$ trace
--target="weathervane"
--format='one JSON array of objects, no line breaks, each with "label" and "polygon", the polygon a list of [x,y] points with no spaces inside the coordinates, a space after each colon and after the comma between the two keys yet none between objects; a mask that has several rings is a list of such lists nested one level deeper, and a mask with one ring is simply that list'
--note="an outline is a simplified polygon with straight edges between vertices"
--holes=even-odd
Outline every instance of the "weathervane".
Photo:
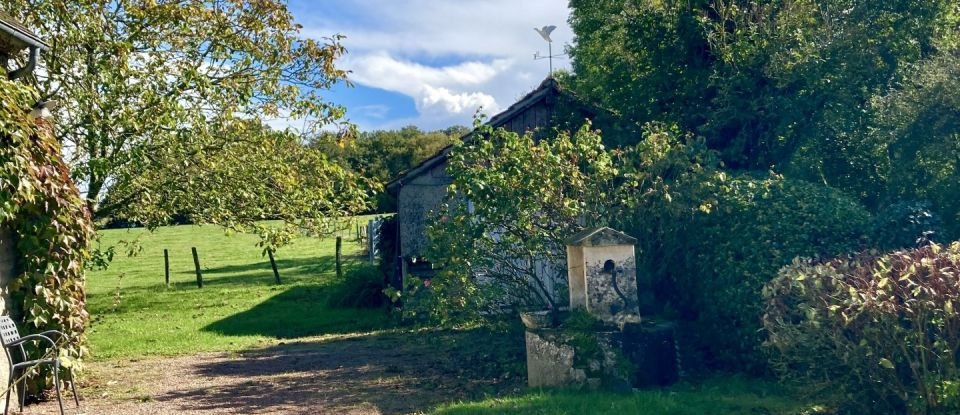
[{"label": "weathervane", "polygon": [[567,53],[563,53],[555,55],[552,52],[552,40],[549,35],[556,29],[556,25],[548,25],[541,28],[533,28],[548,44],[548,54],[545,56],[541,55],[539,51],[534,54],[534,60],[549,59],[549,72],[552,77],[553,71],[552,60],[556,57],[563,57]]}]

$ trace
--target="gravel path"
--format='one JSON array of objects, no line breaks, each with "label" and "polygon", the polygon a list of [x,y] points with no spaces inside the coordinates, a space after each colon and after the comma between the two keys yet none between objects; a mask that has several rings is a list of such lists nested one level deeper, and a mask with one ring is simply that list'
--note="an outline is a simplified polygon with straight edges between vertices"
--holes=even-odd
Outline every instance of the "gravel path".
[{"label": "gravel path", "polygon": [[[69,395],[64,403],[68,414],[162,415],[167,414],[377,414],[416,413],[427,411],[437,404],[519,391],[522,384],[522,336],[474,330],[457,332],[385,333],[301,341],[238,353],[219,353],[170,358],[159,358],[130,361],[95,362],[88,364],[91,375],[81,385],[81,408],[76,412]],[[58,413],[55,400],[25,407],[25,414]]]}]

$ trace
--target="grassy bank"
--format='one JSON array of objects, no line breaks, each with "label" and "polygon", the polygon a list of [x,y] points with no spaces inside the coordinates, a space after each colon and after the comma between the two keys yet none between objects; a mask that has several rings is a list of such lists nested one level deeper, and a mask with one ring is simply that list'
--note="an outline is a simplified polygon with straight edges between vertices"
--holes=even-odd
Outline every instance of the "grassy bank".
[{"label": "grassy bank", "polygon": [[[142,250],[132,257],[119,252],[108,270],[88,272],[88,303],[92,321],[89,333],[90,345],[94,358],[133,358],[151,355],[177,355],[208,351],[227,351],[274,343],[281,339],[370,330],[387,325],[386,318],[380,310],[332,309],[326,306],[327,295],[338,282],[335,277],[335,239],[301,238],[275,254],[283,284],[276,285],[268,260],[256,246],[257,236],[237,234],[227,236],[222,229],[214,226],[170,226],[151,232],[141,229],[101,231],[104,246],[120,245],[122,241],[138,240]],[[358,265],[361,248],[350,234],[344,236],[343,250],[348,268]],[[191,247],[198,248],[204,284],[202,289],[197,289]],[[171,266],[171,286],[165,287],[163,249],[169,249]]]}]

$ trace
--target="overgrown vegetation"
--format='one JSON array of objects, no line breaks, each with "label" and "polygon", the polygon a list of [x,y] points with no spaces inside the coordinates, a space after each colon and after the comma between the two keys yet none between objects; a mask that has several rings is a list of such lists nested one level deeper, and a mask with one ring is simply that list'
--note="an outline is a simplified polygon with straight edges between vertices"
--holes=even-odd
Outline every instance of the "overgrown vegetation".
[{"label": "overgrown vegetation", "polygon": [[[937,138],[927,147],[921,136],[947,137],[952,124],[935,122],[955,117],[955,111],[926,110],[951,108],[954,92],[947,84],[956,82],[944,60],[953,60],[958,42],[957,22],[960,17],[955,0],[881,2],[837,0],[772,1],[726,0],[667,1],[633,0],[573,0],[570,22],[577,39],[570,51],[573,67],[570,85],[582,98],[618,112],[630,123],[663,122],[704,137],[729,168],[741,170],[775,170],[791,178],[812,181],[840,189],[871,207],[889,202],[888,184],[900,182],[902,163],[922,154],[909,151],[898,154],[889,143],[903,141],[931,149],[950,144]],[[891,94],[902,107],[881,117],[870,103],[878,97]],[[890,120],[918,134],[891,134],[887,126],[876,132],[877,120]],[[916,182],[920,187],[893,187],[905,191],[898,197],[923,198],[929,182]],[[616,145],[634,145],[640,136],[609,137]],[[910,164],[933,175],[938,169],[930,164]],[[924,159],[952,164],[930,153]],[[910,122],[926,115],[929,122]],[[914,72],[914,64],[925,68]]]},{"label": "overgrown vegetation", "polygon": [[362,264],[349,269],[344,275],[344,279],[339,281],[328,296],[328,306],[335,308],[381,308],[387,305],[388,299],[384,293],[387,286],[385,277],[377,266],[368,264]]},{"label": "overgrown vegetation", "polygon": [[600,136],[587,125],[572,134],[560,132],[555,139],[536,142],[531,134],[522,135],[478,125],[476,139],[456,145],[450,157],[449,170],[454,179],[448,190],[448,198],[429,230],[432,246],[427,257],[441,269],[430,287],[433,295],[418,304],[440,320],[471,318],[507,305],[541,309],[546,308],[556,311],[568,299],[565,282],[566,266],[563,239],[585,227],[605,223],[608,211],[607,206],[617,202],[612,181],[617,173],[611,155],[602,145]]},{"label": "overgrown vegetation", "polygon": [[[39,96],[32,88],[2,79],[0,83],[0,182],[0,227],[10,231],[16,248],[14,254],[18,261],[6,288],[10,295],[9,310],[25,334],[53,329],[67,334],[62,349],[68,358],[80,359],[87,355],[86,340],[87,311],[86,306],[84,266],[89,256],[88,248],[93,232],[89,211],[69,176],[67,167],[61,157],[60,144],[46,120],[34,120],[28,114]],[[30,349],[31,355],[38,359],[39,351]]]},{"label": "overgrown vegetation", "polygon": [[857,250],[868,243],[872,216],[855,200],[833,189],[776,175],[729,174],[703,140],[659,124],[646,125],[641,143],[631,148],[608,150],[588,125],[573,136],[561,133],[554,139],[535,142],[533,137],[486,129],[486,140],[460,145],[452,152],[450,172],[454,178],[446,205],[431,229],[434,263],[441,267],[424,299],[415,303],[443,321],[498,309],[506,304],[556,310],[566,299],[564,238],[590,225],[614,225],[637,237],[641,277],[656,295],[648,310],[683,320],[693,336],[687,336],[688,369],[716,369],[765,371],[765,358],[756,351],[763,340],[761,329],[761,287],[796,256],[828,256]]},{"label": "overgrown vegetation", "polygon": [[[688,206],[689,215],[664,218],[664,211],[653,205],[634,213],[639,226],[634,233],[648,250],[645,270],[652,280],[657,299],[666,312],[685,321],[688,341],[687,370],[704,369],[742,370],[764,373],[765,356],[757,351],[765,336],[761,329],[762,287],[776,276],[779,269],[798,256],[831,256],[854,251],[867,244],[871,217],[857,201],[836,190],[805,182],[774,176],[757,178],[746,175],[734,177],[719,175],[710,180],[699,183],[700,210],[694,205]],[[647,221],[668,227],[659,229],[650,227]]]},{"label": "overgrown vegetation", "polygon": [[880,255],[868,253],[825,261],[799,260],[781,270],[779,277],[764,288],[767,301],[764,324],[769,336],[768,344],[774,352],[774,367],[782,377],[801,383],[814,392],[830,391],[838,394],[845,413],[936,414],[953,414],[960,410],[959,363],[960,341],[960,242],[947,246],[932,244],[916,249]]}]

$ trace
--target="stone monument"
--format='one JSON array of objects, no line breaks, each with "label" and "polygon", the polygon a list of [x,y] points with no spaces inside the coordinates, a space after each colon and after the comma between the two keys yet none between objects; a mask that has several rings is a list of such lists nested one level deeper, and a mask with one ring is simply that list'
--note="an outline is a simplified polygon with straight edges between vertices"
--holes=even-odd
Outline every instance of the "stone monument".
[{"label": "stone monument", "polygon": [[634,249],[636,239],[625,234],[607,227],[587,229],[572,236],[565,241],[567,253],[570,305],[572,309],[581,308],[604,322],[621,327],[626,323],[640,323],[640,317],[637,293],[636,264]]},{"label": "stone monument", "polygon": [[[566,239],[571,317],[558,327],[545,327],[528,324],[525,336],[527,357],[528,385],[532,387],[556,386],[593,387],[605,385],[614,389],[628,390],[632,387],[661,386],[674,382],[679,374],[679,364],[672,324],[645,320],[641,322],[639,307],[635,248],[636,239],[623,233],[607,227],[586,229]],[[575,312],[580,320],[573,323]]]}]

